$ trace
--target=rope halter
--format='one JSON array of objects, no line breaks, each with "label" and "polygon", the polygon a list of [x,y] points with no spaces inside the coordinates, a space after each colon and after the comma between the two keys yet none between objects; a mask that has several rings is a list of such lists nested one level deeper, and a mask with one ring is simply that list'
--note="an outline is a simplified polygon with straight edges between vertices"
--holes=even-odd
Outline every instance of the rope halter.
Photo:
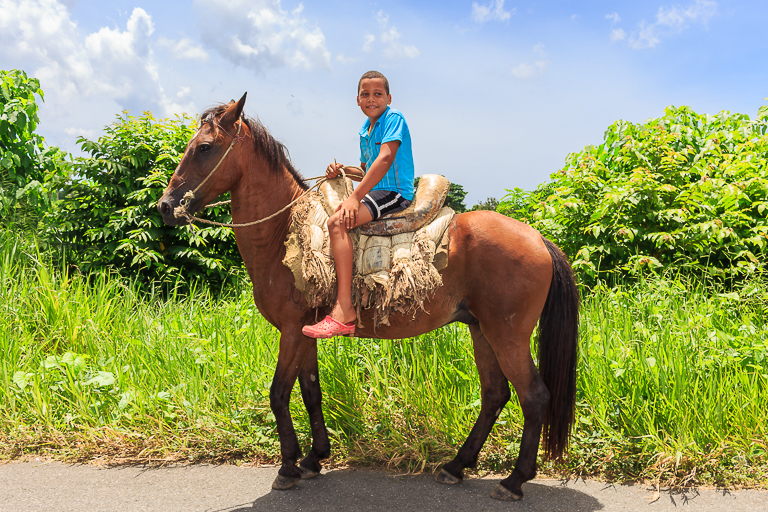
[{"label": "rope halter", "polygon": [[[195,199],[196,192],[207,182],[220,166],[235,144],[244,139],[244,136],[240,136],[240,132],[243,124],[242,120],[240,120],[235,136],[231,136],[232,140],[229,146],[218,162],[201,183],[193,190],[186,192],[180,201],[178,207],[174,208],[174,217],[178,218],[183,217],[191,221],[192,217],[188,210],[191,201]],[[229,134],[217,123],[215,124],[225,133]]]},{"label": "rope halter", "polygon": [[[246,223],[223,223],[195,217],[189,213],[188,206],[195,197],[196,192],[203,186],[219,167],[227,155],[234,145],[245,137],[239,135],[243,123],[241,119],[237,132],[227,150],[216,165],[199,185],[194,190],[186,192],[180,201],[180,205],[174,209],[174,218],[184,217],[190,224],[198,222],[216,226],[233,228],[250,226],[262,223],[271,219],[284,212],[327,180],[326,176],[320,176],[306,179],[308,180],[318,180],[315,184],[295,199],[276,212],[265,218]],[[359,170],[364,173],[360,168],[352,166],[346,166],[339,169],[343,179],[347,179],[345,169],[350,168]],[[229,203],[232,201],[222,201],[205,207],[208,208]],[[222,131],[227,132],[219,125]]]}]

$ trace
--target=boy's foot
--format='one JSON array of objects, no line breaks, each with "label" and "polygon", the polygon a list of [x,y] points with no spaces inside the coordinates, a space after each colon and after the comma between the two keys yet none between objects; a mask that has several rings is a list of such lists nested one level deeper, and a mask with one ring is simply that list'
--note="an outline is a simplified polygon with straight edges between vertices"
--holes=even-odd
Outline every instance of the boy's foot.
[{"label": "boy's foot", "polygon": [[306,336],[313,338],[328,338],[336,336],[354,336],[355,330],[356,319],[349,323],[345,324],[340,322],[329,315],[317,324],[309,326],[304,326],[302,329],[302,333]]}]

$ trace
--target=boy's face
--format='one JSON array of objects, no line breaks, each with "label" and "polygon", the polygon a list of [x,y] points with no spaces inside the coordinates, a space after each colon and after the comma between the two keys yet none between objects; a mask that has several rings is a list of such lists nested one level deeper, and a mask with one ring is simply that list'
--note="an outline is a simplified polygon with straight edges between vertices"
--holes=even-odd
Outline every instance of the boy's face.
[{"label": "boy's face", "polygon": [[357,103],[360,107],[362,111],[373,123],[383,114],[387,107],[391,102],[391,95],[387,94],[383,80],[379,78],[365,79],[360,83],[357,99]]}]

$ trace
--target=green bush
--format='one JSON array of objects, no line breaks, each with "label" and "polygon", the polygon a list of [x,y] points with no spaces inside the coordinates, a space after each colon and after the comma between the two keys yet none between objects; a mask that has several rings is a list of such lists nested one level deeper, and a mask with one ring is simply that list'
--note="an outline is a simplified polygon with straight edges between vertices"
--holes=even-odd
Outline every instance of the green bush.
[{"label": "green bush", "polygon": [[62,154],[57,147],[45,147],[43,138],[35,133],[39,120],[35,94],[43,100],[43,92],[37,79],[28,77],[23,70],[0,70],[0,225],[7,228],[11,225],[36,230],[38,221],[50,206],[52,190],[64,179],[66,173],[61,162]]},{"label": "green bush", "polygon": [[[191,226],[180,228],[165,226],[156,205],[196,128],[196,122],[188,116],[160,120],[147,113],[137,118],[124,111],[96,142],[80,138],[78,144],[89,157],[76,159],[72,166],[74,178],[60,192],[61,199],[47,219],[47,239],[57,246],[63,247],[66,259],[86,273],[112,267],[122,274],[143,283],[175,283],[180,279],[205,279],[213,289],[219,288],[241,274],[242,262],[232,231],[228,228]],[[205,210],[207,218],[231,223],[228,206]]]},{"label": "green bush", "polygon": [[482,201],[474,205],[470,210],[471,211],[487,210],[488,211],[497,211],[498,205],[499,207],[499,202],[496,198],[492,197],[488,197],[485,201]]},{"label": "green bush", "polygon": [[503,200],[498,210],[528,221],[545,235],[560,245],[572,259],[574,266],[587,281],[612,273],[629,274],[645,269],[669,269],[730,279],[743,277],[760,269],[765,261],[768,197],[768,107],[762,107],[754,121],[745,115],[722,112],[716,115],[700,115],[685,107],[668,107],[663,117],[636,124],[618,120],[606,131],[604,143],[567,156],[565,168],[551,176],[551,180],[532,194],[513,189]]}]

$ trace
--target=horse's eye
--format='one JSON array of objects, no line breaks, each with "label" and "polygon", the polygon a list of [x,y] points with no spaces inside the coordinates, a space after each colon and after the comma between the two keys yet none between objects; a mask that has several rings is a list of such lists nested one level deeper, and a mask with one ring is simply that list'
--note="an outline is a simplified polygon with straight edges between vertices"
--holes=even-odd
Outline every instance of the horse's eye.
[{"label": "horse's eye", "polygon": [[202,144],[198,147],[200,152],[204,153],[208,152],[211,148],[211,145],[206,143],[205,143],[203,144]]}]

